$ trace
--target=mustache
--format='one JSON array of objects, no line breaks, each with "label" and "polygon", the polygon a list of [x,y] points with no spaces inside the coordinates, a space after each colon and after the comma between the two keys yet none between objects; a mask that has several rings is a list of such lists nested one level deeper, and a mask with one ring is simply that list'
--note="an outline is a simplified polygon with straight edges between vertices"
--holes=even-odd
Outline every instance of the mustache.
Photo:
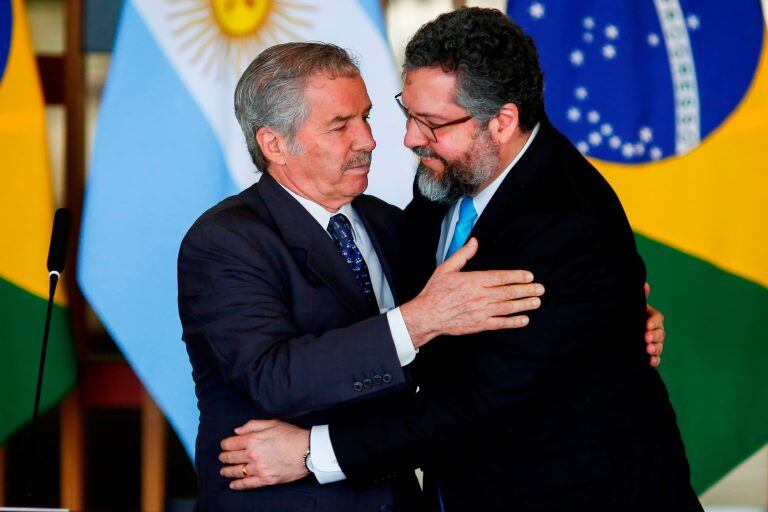
[{"label": "mustache", "polygon": [[429,158],[433,158],[437,156],[434,151],[424,146],[419,146],[411,148],[413,153],[420,157]]},{"label": "mustache", "polygon": [[349,169],[365,165],[370,165],[372,160],[372,154],[371,150],[366,152],[362,152],[355,155],[343,164],[341,168],[342,171],[345,171]]},{"label": "mustache", "polygon": [[424,158],[434,158],[440,160],[442,163],[447,165],[447,161],[442,157],[432,150],[427,147],[423,146],[419,146],[412,148],[412,152],[419,157]]}]

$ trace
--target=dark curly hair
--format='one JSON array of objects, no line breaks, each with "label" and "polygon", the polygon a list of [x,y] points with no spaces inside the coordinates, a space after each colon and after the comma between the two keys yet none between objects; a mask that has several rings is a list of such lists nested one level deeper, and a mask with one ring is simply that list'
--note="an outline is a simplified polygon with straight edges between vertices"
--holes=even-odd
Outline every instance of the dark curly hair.
[{"label": "dark curly hair", "polygon": [[471,7],[465,7],[443,14],[420,28],[408,43],[405,52],[404,73],[411,69],[440,66],[446,73],[456,73],[457,87],[456,101],[483,124],[498,113],[505,103],[515,103],[519,110],[519,124],[523,130],[530,130],[538,123],[544,113],[543,90],[543,78],[535,45],[531,37],[503,13],[495,9]]}]

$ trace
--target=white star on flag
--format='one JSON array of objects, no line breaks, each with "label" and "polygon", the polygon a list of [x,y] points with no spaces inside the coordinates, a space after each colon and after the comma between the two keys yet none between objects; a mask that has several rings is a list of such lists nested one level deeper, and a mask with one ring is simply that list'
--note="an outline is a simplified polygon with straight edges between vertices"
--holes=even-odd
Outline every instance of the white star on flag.
[{"label": "white star on flag", "polygon": [[590,30],[594,27],[595,23],[593,18],[591,17],[585,17],[582,22],[583,26],[585,29]]},{"label": "white star on flag", "polygon": [[630,143],[624,143],[622,146],[622,155],[626,158],[631,158],[634,156],[635,150],[634,145]]},{"label": "white star on flag", "polygon": [[536,2],[531,4],[528,10],[530,16],[535,19],[539,19],[543,17],[545,13],[545,9],[544,5],[538,2]]},{"label": "white star on flag", "polygon": [[571,52],[569,58],[571,64],[578,67],[582,65],[584,61],[584,53],[580,50],[576,49]]},{"label": "white star on flag", "polygon": [[600,113],[594,110],[592,110],[588,112],[587,117],[588,121],[592,124],[596,124],[600,119]]},{"label": "white star on flag", "polygon": [[607,25],[604,32],[606,37],[609,39],[614,40],[618,38],[619,32],[618,28],[614,25],[610,24],[612,25]]},{"label": "white star on flag", "polygon": [[605,136],[609,136],[613,133],[613,129],[612,127],[609,123],[605,123],[601,125],[600,130],[601,134]]},{"label": "white star on flag", "polygon": [[613,149],[618,149],[621,145],[621,138],[615,135],[609,139],[609,146]]},{"label": "white star on flag", "polygon": [[601,136],[598,132],[594,131],[589,134],[588,138],[589,142],[592,146],[596,146],[600,145],[602,141],[602,137]]},{"label": "white star on flag", "polygon": [[568,109],[567,114],[568,119],[572,122],[578,122],[581,117],[581,113],[579,109],[575,107],[572,107]]},{"label": "white star on flag", "polygon": [[700,21],[699,17],[693,14],[687,16],[686,21],[688,28],[694,31],[700,28]]},{"label": "white star on flag", "polygon": [[616,49],[613,45],[609,44],[607,44],[602,47],[602,55],[607,59],[613,59],[616,55]]},{"label": "white star on flag", "polygon": [[577,99],[582,100],[586,99],[588,95],[588,92],[586,88],[582,86],[578,86],[574,91],[574,94]]},{"label": "white star on flag", "polygon": [[651,141],[653,136],[651,128],[647,126],[642,126],[644,127],[641,127],[638,133],[639,138],[642,142],[647,143]]},{"label": "white star on flag", "polygon": [[658,35],[654,33],[649,33],[647,36],[647,42],[650,46],[655,47],[659,45],[660,41],[660,39]]}]

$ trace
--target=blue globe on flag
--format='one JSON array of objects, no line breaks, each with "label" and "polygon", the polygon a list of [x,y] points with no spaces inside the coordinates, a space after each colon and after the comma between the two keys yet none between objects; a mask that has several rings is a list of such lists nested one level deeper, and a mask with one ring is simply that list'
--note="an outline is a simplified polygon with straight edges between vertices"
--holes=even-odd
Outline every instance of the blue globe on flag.
[{"label": "blue globe on flag", "polygon": [[510,0],[507,13],[536,41],[544,74],[546,111],[551,120],[585,155],[612,162],[638,164],[684,154],[694,149],[735,110],[746,93],[756,71],[763,38],[763,18],[759,0],[736,0],[726,3],[702,0],[651,0],[624,2],[605,0],[571,2],[548,0]]}]

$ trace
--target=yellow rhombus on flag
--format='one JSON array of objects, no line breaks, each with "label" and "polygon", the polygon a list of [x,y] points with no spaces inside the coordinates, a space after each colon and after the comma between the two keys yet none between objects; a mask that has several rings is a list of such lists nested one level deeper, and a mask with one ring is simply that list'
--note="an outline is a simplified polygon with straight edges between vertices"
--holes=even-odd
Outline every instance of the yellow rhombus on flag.
[{"label": "yellow rhombus on flag", "polygon": [[667,342],[660,371],[668,388],[689,459],[693,486],[700,494],[768,442],[768,163],[768,49],[765,19],[760,0],[721,2],[706,0],[680,0],[633,2],[590,0],[570,2],[508,0],[507,12],[536,42],[545,78],[544,92],[548,117],[594,164],[616,190],[636,234],[639,251],[647,266],[652,290],[650,302],[666,315]]},{"label": "yellow rhombus on flag", "polygon": [[638,247],[647,264],[654,288],[651,301],[667,314],[668,340],[664,359],[671,362],[660,368],[675,406],[691,464],[693,481],[700,492],[768,442],[768,241],[768,165],[765,161],[768,144],[768,49],[764,38],[760,60],[751,87],[736,110],[694,150],[687,154],[630,168],[602,161],[595,163],[617,192],[638,236]]}]

